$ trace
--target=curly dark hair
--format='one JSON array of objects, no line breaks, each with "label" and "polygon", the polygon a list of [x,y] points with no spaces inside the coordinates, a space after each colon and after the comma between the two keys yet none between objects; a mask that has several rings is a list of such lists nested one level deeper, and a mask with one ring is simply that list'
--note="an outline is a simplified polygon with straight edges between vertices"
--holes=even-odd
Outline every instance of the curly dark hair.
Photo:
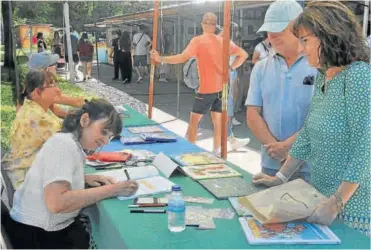
[{"label": "curly dark hair", "polygon": [[303,28],[313,33],[321,42],[318,53],[320,61],[320,67],[325,70],[331,67],[345,66],[350,64],[355,61],[363,61],[368,62],[370,57],[370,50],[362,34],[362,27],[358,22],[356,16],[343,4],[337,1],[317,1],[313,2],[310,2],[304,10],[293,23],[293,32],[298,38],[298,31]]}]

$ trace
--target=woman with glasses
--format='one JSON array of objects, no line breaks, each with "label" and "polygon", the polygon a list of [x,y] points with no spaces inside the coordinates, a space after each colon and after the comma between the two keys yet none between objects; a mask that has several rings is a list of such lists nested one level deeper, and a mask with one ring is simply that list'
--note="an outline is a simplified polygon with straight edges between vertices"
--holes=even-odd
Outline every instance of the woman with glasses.
[{"label": "woman with glasses", "polygon": [[303,161],[308,161],[311,166],[311,183],[322,193],[329,198],[319,205],[307,221],[330,225],[335,218],[341,219],[346,224],[370,237],[370,186],[371,122],[371,71],[369,63],[369,51],[362,35],[362,30],[356,17],[346,6],[339,2],[328,2],[316,1],[308,4],[304,11],[295,21],[293,27],[294,34],[301,40],[306,55],[310,65],[319,69],[320,73],[315,81],[315,90],[310,109],[303,127],[298,136],[290,152],[287,160],[275,177],[260,174],[254,177],[253,183],[271,186],[278,185],[286,182],[299,167]]},{"label": "woman with glasses", "polygon": [[36,154],[40,149],[46,140],[61,129],[62,120],[53,113],[50,109],[62,93],[61,92],[56,82],[55,74],[47,71],[31,71],[26,75],[24,89],[20,101],[22,105],[18,111],[12,125],[10,133],[10,139],[11,151],[5,155],[2,164],[8,175],[15,190],[22,184],[27,173],[34,159]]},{"label": "woman with glasses", "polygon": [[[80,219],[79,214],[80,210],[103,199],[119,196],[131,196],[137,191],[138,186],[136,182],[132,181],[117,182],[110,177],[94,175],[84,175],[84,168],[86,152],[94,151],[98,148],[109,143],[112,138],[120,134],[122,129],[122,120],[119,114],[112,105],[102,99],[94,99],[85,103],[82,108],[68,115],[63,123],[61,132],[54,135],[45,143],[35,158],[22,186],[16,191],[12,208],[10,212],[11,218],[8,222],[14,232],[11,239],[15,248],[36,248],[65,249],[70,248],[85,249],[89,248],[89,236]],[[85,190],[86,184],[93,187]]]}]

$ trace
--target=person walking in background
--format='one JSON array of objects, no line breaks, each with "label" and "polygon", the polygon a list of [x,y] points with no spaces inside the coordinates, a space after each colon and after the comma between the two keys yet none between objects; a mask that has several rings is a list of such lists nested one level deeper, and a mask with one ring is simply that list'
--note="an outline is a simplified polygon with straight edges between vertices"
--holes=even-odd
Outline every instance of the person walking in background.
[{"label": "person walking in background", "polygon": [[47,50],[47,48],[46,44],[44,40],[43,34],[42,32],[38,32],[37,35],[37,43],[38,53],[43,52]]},{"label": "person walking in background", "polygon": [[111,48],[111,52],[109,57],[113,58],[114,70],[114,78],[113,76],[112,80],[118,80],[119,78],[119,65],[118,60],[119,56],[118,47],[118,40],[120,39],[121,33],[118,29],[113,35],[112,43]]},{"label": "person walking in background", "polygon": [[71,47],[72,53],[72,62],[69,61],[68,54],[67,42],[66,37],[66,33],[63,37],[64,48],[65,54],[65,60],[68,64],[68,68],[72,66],[75,72],[75,76],[76,80],[80,79],[78,77],[77,70],[79,63],[79,58],[78,51],[77,49],[79,40],[78,39],[73,33],[73,29],[71,27],[70,32]]},{"label": "person walking in background", "polygon": [[78,51],[80,55],[80,61],[82,62],[83,70],[83,82],[87,79],[91,79],[92,62],[93,58],[94,48],[88,38],[88,33],[84,32],[82,35],[78,45]]},{"label": "person walking in background", "polygon": [[125,31],[124,31],[121,36],[119,40],[118,39],[117,48],[118,58],[117,58],[119,66],[121,72],[122,82],[123,84],[132,82],[131,81],[132,73],[132,66],[131,45],[131,41],[129,32]]},{"label": "person walking in background", "polygon": [[150,47],[152,43],[150,38],[146,33],[145,35],[146,28],[144,25],[140,25],[140,32],[136,33],[133,38],[134,58],[134,67],[138,76],[137,83],[140,83],[143,79],[145,72],[148,72],[147,65],[147,51],[149,47]]},{"label": "person walking in background", "polygon": [[[197,139],[198,124],[203,116],[210,111],[214,128],[214,134],[213,151],[216,155],[220,152],[221,140],[221,120],[222,103],[221,99],[222,95],[222,52],[223,38],[215,34],[217,23],[217,16],[213,13],[208,12],[203,17],[201,24],[203,31],[202,35],[194,37],[186,48],[182,53],[176,55],[161,57],[156,50],[151,50],[151,57],[155,62],[173,64],[185,63],[189,59],[193,57],[197,59],[200,82],[200,87],[196,95],[194,107],[190,115],[190,119],[187,138],[190,142],[195,143]],[[239,67],[246,59],[247,54],[244,50],[237,46],[232,42],[230,42],[230,55],[236,55],[236,59],[230,67],[232,72]]]},{"label": "person walking in background", "polygon": [[262,36],[263,36],[264,40],[257,45],[256,46],[254,50],[253,56],[252,60],[254,64],[255,64],[260,60],[274,53],[271,45],[268,38],[267,32],[261,32]]}]

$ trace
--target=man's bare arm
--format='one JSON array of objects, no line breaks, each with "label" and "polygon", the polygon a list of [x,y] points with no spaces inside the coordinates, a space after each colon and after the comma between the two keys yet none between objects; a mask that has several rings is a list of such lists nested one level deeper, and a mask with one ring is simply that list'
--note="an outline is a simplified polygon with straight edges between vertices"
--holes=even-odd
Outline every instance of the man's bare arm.
[{"label": "man's bare arm", "polygon": [[238,57],[236,59],[231,66],[232,70],[234,70],[240,67],[247,59],[249,55],[248,54],[244,49],[240,48],[239,48],[236,54],[233,54]]},{"label": "man's bare arm", "polygon": [[276,138],[271,134],[268,127],[261,114],[262,107],[253,106],[249,106],[247,107],[246,116],[246,122],[248,126],[252,132],[258,139],[263,145],[266,144],[270,143],[277,142]]}]

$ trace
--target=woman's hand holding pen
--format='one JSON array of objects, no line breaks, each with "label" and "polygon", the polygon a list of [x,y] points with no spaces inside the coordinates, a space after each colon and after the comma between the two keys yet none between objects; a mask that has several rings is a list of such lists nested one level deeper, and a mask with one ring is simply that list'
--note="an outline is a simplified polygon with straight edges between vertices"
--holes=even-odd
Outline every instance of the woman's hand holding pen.
[{"label": "woman's hand holding pen", "polygon": [[134,194],[135,194],[138,189],[138,183],[134,181],[128,180],[130,181],[124,181],[118,182],[112,185],[112,188],[114,188],[114,192],[115,196],[130,196]]}]

